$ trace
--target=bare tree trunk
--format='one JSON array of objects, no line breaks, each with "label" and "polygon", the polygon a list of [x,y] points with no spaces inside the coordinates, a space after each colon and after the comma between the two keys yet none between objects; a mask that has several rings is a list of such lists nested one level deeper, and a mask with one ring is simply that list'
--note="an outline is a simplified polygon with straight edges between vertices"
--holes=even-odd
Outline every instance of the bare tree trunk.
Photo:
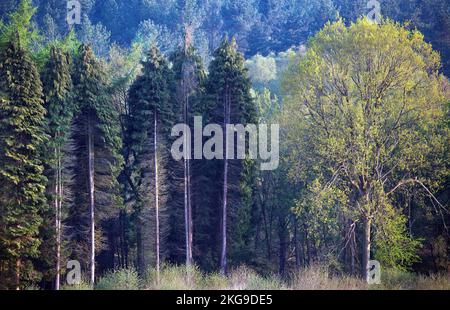
[{"label": "bare tree trunk", "polygon": [[95,282],[95,223],[94,187],[94,157],[93,132],[91,121],[91,117],[88,115],[88,158],[89,180],[89,193],[90,215],[91,233],[90,237],[91,241],[90,266],[90,282],[93,286]]},{"label": "bare tree trunk", "polygon": [[[193,259],[192,253],[193,231],[192,215],[191,192],[191,185],[190,164],[190,160],[187,158],[189,155],[185,149],[184,164],[184,195],[185,217],[186,250],[186,266],[191,266]],[[183,71],[182,91],[184,110],[183,116],[185,124],[188,124],[189,118],[189,102],[188,75],[187,69],[183,67]],[[189,142],[185,135],[185,147]]]},{"label": "bare tree trunk", "polygon": [[362,274],[364,279],[367,279],[369,270],[370,253],[371,249],[371,219],[367,217],[364,221],[364,236],[363,253],[363,257]]},{"label": "bare tree trunk", "polygon": [[61,237],[61,196],[62,198],[61,189],[62,189],[61,182],[61,156],[59,148],[55,148],[56,157],[57,163],[55,178],[55,218],[56,240],[56,269],[55,286],[55,290],[60,290],[60,259]]},{"label": "bare tree trunk", "polygon": [[191,162],[189,158],[187,161],[187,181],[188,187],[187,185],[188,203],[188,221],[189,231],[188,236],[189,250],[188,257],[189,255],[190,265],[194,264],[193,263],[193,224],[192,203],[192,184],[191,179],[192,181],[191,168]]},{"label": "bare tree trunk", "polygon": [[137,218],[136,237],[137,257],[137,264],[138,272],[140,275],[144,275],[145,271],[145,260],[144,253],[143,238],[143,234],[142,230],[143,222],[141,216],[141,214],[138,214]]},{"label": "bare tree trunk", "polygon": [[301,255],[299,246],[298,235],[298,221],[297,216],[293,215],[294,221],[293,219],[294,227],[294,234],[293,239],[294,237],[295,258],[296,266],[297,268],[301,267],[301,259],[300,255]]},{"label": "bare tree trunk", "polygon": [[20,275],[21,263],[21,259],[19,258],[16,259],[15,274],[15,278],[16,290],[20,290]]},{"label": "bare tree trunk", "polygon": [[[228,144],[228,139],[225,139],[225,155],[224,159],[223,182],[223,193],[222,216],[222,243],[220,265],[220,273],[225,276],[227,267],[227,208],[228,184],[228,160],[227,156]],[[231,104],[228,89],[226,89],[224,107],[224,132],[226,132],[226,124],[230,124],[230,116]]]},{"label": "bare tree trunk", "polygon": [[280,247],[279,245],[279,275],[283,277],[284,275],[285,277],[286,263],[286,255],[287,247],[286,232],[284,231],[285,227],[283,227],[284,223],[283,224],[281,219],[280,221],[279,234]]},{"label": "bare tree trunk", "polygon": [[155,175],[155,201],[156,223],[156,260],[157,280],[158,285],[160,281],[160,238],[159,215],[159,191],[158,168],[158,157],[157,124],[157,112],[155,107],[154,118],[154,153]]}]

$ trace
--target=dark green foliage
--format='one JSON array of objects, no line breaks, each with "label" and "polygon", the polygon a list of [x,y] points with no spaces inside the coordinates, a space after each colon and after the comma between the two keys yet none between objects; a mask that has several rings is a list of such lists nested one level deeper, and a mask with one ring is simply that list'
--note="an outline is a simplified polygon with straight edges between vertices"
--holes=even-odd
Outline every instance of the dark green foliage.
[{"label": "dark green foliage", "polygon": [[[148,53],[146,59],[143,63],[143,71],[130,88],[129,93],[129,112],[126,131],[126,145],[130,149],[127,169],[129,173],[127,178],[131,192],[131,201],[134,213],[137,253],[137,264],[139,272],[143,274],[149,266],[150,262],[154,261],[156,233],[154,229],[156,220],[154,211],[155,205],[154,189],[156,185],[154,181],[155,169],[154,160],[156,155],[160,164],[159,182],[165,186],[166,181],[164,172],[167,160],[169,147],[167,144],[173,117],[173,113],[170,98],[172,75],[167,62],[157,48],[153,46]],[[167,221],[166,189],[164,189],[160,197],[160,230],[161,258],[164,259],[168,255],[167,251],[166,236],[168,230]],[[155,134],[159,141],[157,155],[154,151],[154,143]],[[155,116],[158,129],[156,133],[154,127]]]},{"label": "dark green foliage", "polygon": [[33,278],[33,271],[29,260],[36,257],[40,254],[38,249],[41,242],[38,234],[46,204],[44,195],[46,180],[43,174],[43,167],[39,151],[46,139],[44,131],[44,120],[45,110],[42,100],[42,87],[37,70],[27,53],[20,47],[19,38],[7,45],[0,55],[0,185],[1,189],[0,198],[0,246],[1,268],[0,281],[2,288],[14,288]]},{"label": "dark green foliage", "polygon": [[[209,75],[206,83],[205,98],[205,107],[209,117],[208,122],[222,125],[231,124],[240,124],[244,125],[257,123],[257,114],[256,107],[250,93],[250,84],[244,64],[244,59],[242,54],[238,52],[235,40],[229,42],[226,37],[214,55],[214,59],[209,66]],[[251,199],[254,179],[249,176],[253,173],[253,161],[229,160],[230,165],[228,190],[229,210],[227,216],[229,224],[227,229],[230,240],[229,244],[230,262],[231,266],[242,263],[241,257],[249,257],[250,253],[241,253],[243,247],[240,243],[246,243],[244,236],[251,234],[250,220],[253,200]],[[212,199],[208,201],[203,201],[202,208],[211,208],[204,213],[212,215],[211,225],[217,224],[215,226],[205,227],[205,231],[217,231],[221,215],[221,204],[224,198],[221,189],[223,185],[223,160],[212,160],[207,163],[210,179],[204,179],[205,183],[201,185],[199,195],[204,199]],[[224,105],[230,102],[229,119],[224,114]],[[220,242],[221,237],[212,234],[210,238],[218,238],[210,241]],[[211,249],[220,248],[217,244]],[[218,257],[220,253],[216,252],[214,256]],[[250,251],[250,247],[246,247],[246,251]],[[211,192],[216,194],[211,196]]]},{"label": "dark green foliage", "polygon": [[[89,263],[89,248],[90,244],[89,233],[90,225],[89,214],[88,161],[88,143],[89,135],[92,140],[93,146],[94,163],[96,240],[100,241],[106,236],[104,231],[107,220],[117,216],[121,202],[117,177],[122,165],[122,159],[119,153],[122,144],[120,136],[120,130],[117,111],[113,107],[108,100],[104,75],[102,65],[95,58],[92,51],[88,46],[82,45],[74,65],[75,70],[73,76],[75,108],[74,119],[72,127],[73,153],[74,159],[71,166],[71,171],[74,176],[72,190],[74,198],[72,207],[69,214],[68,222],[71,246],[73,258],[81,261],[86,267]],[[97,251],[111,251],[111,247],[105,248],[106,244],[97,241],[98,246]]]},{"label": "dark green foliage", "polygon": [[[171,55],[170,60],[173,66],[172,69],[174,73],[174,88],[172,96],[174,115],[174,122],[188,124],[192,129],[194,124],[194,116],[202,116],[207,119],[207,114],[203,106],[202,98],[204,91],[204,86],[206,75],[202,60],[195,49],[189,46],[188,48],[180,47]],[[176,263],[185,263],[186,253],[185,233],[184,194],[184,160],[176,161],[172,159],[168,161],[171,181],[169,201],[170,206],[170,232],[168,241],[170,250],[170,261]],[[200,193],[201,181],[208,172],[204,167],[205,162],[201,160],[189,161],[191,176],[191,190],[192,218],[195,228],[193,234],[193,258],[195,262],[201,264],[202,259],[206,259],[210,255],[197,255],[197,253],[204,253],[203,249],[199,251],[196,245],[204,243],[203,236],[205,232],[202,228],[202,223],[211,218],[201,212],[205,203],[198,201],[205,198]]]},{"label": "dark green foliage", "polygon": [[[54,280],[50,277],[55,275],[54,269],[56,265],[56,255],[57,247],[61,247],[61,240],[63,239],[62,223],[70,204],[70,185],[71,175],[68,168],[71,157],[71,151],[69,142],[72,117],[73,111],[72,84],[70,72],[71,66],[70,56],[59,48],[54,46],[50,48],[49,59],[45,65],[41,77],[43,85],[44,103],[47,111],[46,120],[46,133],[50,138],[47,142],[43,153],[45,157],[45,174],[48,179],[46,193],[50,207],[44,218],[45,223],[41,230],[43,241],[41,248],[42,254],[40,264],[43,271],[47,271],[45,279],[49,282]],[[56,230],[61,231],[56,234]]]}]

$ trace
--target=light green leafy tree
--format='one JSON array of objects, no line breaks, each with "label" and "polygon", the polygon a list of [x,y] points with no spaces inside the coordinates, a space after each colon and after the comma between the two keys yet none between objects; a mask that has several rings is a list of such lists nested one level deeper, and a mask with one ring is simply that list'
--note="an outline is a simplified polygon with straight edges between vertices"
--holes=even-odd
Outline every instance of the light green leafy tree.
[{"label": "light green leafy tree", "polygon": [[[427,184],[426,171],[444,169],[438,159],[442,154],[449,139],[448,130],[441,129],[445,100],[442,88],[443,77],[439,75],[440,57],[417,31],[409,31],[399,24],[389,21],[376,25],[365,19],[361,19],[347,27],[342,21],[330,23],[310,40],[306,55],[287,72],[284,83],[286,108],[284,117],[292,165],[291,174],[309,183],[318,177],[324,191],[330,191],[341,197],[336,205],[361,229],[363,242],[362,265],[363,276],[367,276],[367,266],[371,256],[372,236],[381,237],[380,230],[390,230],[384,237],[385,246],[390,245],[387,253],[379,243],[380,257],[396,255],[397,259],[390,257],[383,260],[408,265],[413,261],[416,242],[405,236],[403,216],[396,208],[401,208],[396,203],[395,197],[401,189],[407,186],[417,186],[425,191],[439,207],[443,207],[432,195],[432,184]],[[403,254],[395,254],[400,247]]]}]

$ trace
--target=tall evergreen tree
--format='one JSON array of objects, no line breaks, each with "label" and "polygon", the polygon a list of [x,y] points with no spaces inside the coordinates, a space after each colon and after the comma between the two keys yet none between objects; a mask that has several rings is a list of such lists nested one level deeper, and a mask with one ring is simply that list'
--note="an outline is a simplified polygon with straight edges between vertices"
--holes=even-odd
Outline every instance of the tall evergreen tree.
[{"label": "tall evergreen tree", "polygon": [[[172,110],[170,98],[172,75],[167,62],[157,48],[153,45],[143,63],[143,72],[129,89],[129,118],[127,129],[127,136],[131,149],[132,156],[131,163],[132,167],[131,186],[134,196],[134,205],[136,224],[137,260],[138,271],[142,274],[148,266],[148,250],[156,265],[159,278],[160,257],[165,257],[166,253],[167,218],[166,197],[166,188],[162,185],[166,183],[167,142],[171,126]],[[148,227],[155,227],[151,232]]]},{"label": "tall evergreen tree", "polygon": [[73,77],[76,111],[74,117],[72,137],[74,145],[74,161],[72,169],[74,177],[74,182],[72,190],[74,197],[74,205],[70,212],[69,221],[74,253],[76,257],[90,267],[90,281],[92,285],[95,281],[95,273],[96,255],[102,250],[103,226],[108,219],[115,217],[121,202],[117,178],[122,164],[122,159],[119,153],[121,147],[120,128],[117,112],[108,100],[102,64],[97,61],[90,47],[83,44],[79,50],[75,65],[75,71]]},{"label": "tall evergreen tree", "polygon": [[47,185],[47,192],[54,207],[53,215],[55,226],[55,289],[59,289],[60,281],[61,259],[62,228],[63,212],[63,206],[67,206],[67,191],[66,186],[70,178],[67,170],[69,151],[68,143],[73,110],[70,94],[72,87],[70,72],[70,56],[58,48],[52,47],[50,51],[50,57],[43,71],[42,77],[44,92],[44,99],[47,112],[47,133],[50,137],[46,149],[47,158],[46,171],[46,175],[49,181]]},{"label": "tall evergreen tree", "polygon": [[[229,42],[226,38],[214,54],[214,60],[211,62],[209,70],[210,74],[207,81],[206,90],[210,119],[212,123],[221,124],[223,132],[226,133],[226,128],[227,124],[240,124],[245,125],[249,123],[256,123],[256,108],[250,93],[251,85],[245,68],[243,55],[238,52],[235,40]],[[221,229],[220,270],[222,274],[226,273],[227,266],[228,237],[228,233],[236,229],[236,220],[237,211],[242,204],[244,195],[242,184],[243,180],[245,179],[243,175],[245,166],[244,160],[237,160],[229,159],[225,153],[224,158],[218,165],[220,169],[216,171],[215,177],[220,179],[221,191],[220,199]],[[223,150],[236,147],[227,145],[227,139],[224,139]],[[231,217],[233,219],[230,224]]]},{"label": "tall evergreen tree", "polygon": [[[205,77],[205,73],[202,62],[196,51],[191,45],[191,29],[187,27],[185,35],[185,44],[176,50],[171,56],[171,60],[175,77],[176,88],[174,94],[174,111],[176,120],[192,127],[194,123],[194,116],[202,114],[200,103],[200,99],[202,95]],[[172,168],[174,175],[183,179],[182,184],[174,180],[175,187],[179,185],[183,188],[184,224],[186,263],[187,267],[193,264],[194,228],[194,205],[193,196],[196,191],[194,183],[195,181],[195,163],[189,157],[182,160],[183,167],[181,167],[181,162],[173,163]],[[176,203],[177,189],[173,187],[174,191],[172,199]],[[172,235],[180,233],[175,225],[172,231]],[[175,219],[171,222],[176,225]]]},{"label": "tall evergreen tree", "polygon": [[4,288],[18,287],[22,284],[23,276],[32,268],[30,260],[38,255],[40,242],[38,235],[39,228],[42,222],[42,214],[46,207],[45,196],[45,187],[46,179],[43,175],[43,167],[39,152],[40,148],[45,141],[44,122],[45,111],[42,100],[42,88],[38,73],[33,63],[26,52],[21,48],[18,34],[15,39],[9,43],[0,56],[0,185],[2,189],[0,193],[0,255],[1,259],[0,286]]}]

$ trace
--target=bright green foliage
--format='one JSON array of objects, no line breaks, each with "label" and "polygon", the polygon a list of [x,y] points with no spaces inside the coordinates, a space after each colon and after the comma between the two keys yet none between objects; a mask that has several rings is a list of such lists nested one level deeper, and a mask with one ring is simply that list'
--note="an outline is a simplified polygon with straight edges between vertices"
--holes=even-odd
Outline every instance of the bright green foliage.
[{"label": "bright green foliage", "polygon": [[[291,173],[294,178],[308,182],[313,179],[320,180],[322,191],[332,191],[335,198],[342,197],[334,205],[342,211],[344,217],[357,222],[357,226],[372,221],[377,232],[390,223],[381,219],[393,203],[396,208],[401,208],[394,199],[400,189],[409,186],[433,186],[427,180],[426,171],[439,171],[445,168],[439,158],[443,157],[442,148],[448,138],[448,132],[438,129],[443,116],[442,77],[437,73],[440,65],[438,56],[418,31],[409,31],[397,24],[386,20],[381,26],[362,19],[348,27],[341,21],[328,25],[311,39],[307,53],[286,76],[285,83],[288,107],[285,112],[285,123],[289,130],[286,138],[296,145],[290,150]],[[414,256],[406,250],[415,248],[414,244],[404,245],[413,239],[404,237],[401,244],[394,242],[389,246],[398,246],[400,251],[405,251],[401,257],[395,249],[391,248],[389,254],[395,255],[388,261],[408,265],[414,261]],[[390,226],[398,240],[400,231],[397,223]]]},{"label": "bright green foliage", "polygon": [[80,43],[76,37],[75,31],[71,30],[64,38],[52,41],[45,45],[40,47],[39,49],[33,56],[39,68],[42,69],[52,56],[52,49],[58,49],[63,53],[69,54],[71,56],[76,56],[77,54]]},{"label": "bright green foliage", "polygon": [[21,281],[33,276],[29,260],[39,254],[38,248],[41,241],[38,237],[38,231],[42,221],[41,215],[45,208],[45,189],[46,179],[43,175],[43,166],[39,154],[40,148],[46,140],[46,136],[44,132],[44,119],[45,111],[42,100],[42,88],[37,70],[27,53],[20,47],[18,42],[12,41],[2,52],[0,56],[0,189],[0,238],[1,276],[0,283],[3,288],[22,285]]},{"label": "bright green foliage", "polygon": [[32,0],[22,0],[19,5],[15,11],[9,14],[8,19],[8,23],[6,24],[0,20],[0,50],[6,47],[8,43],[12,38],[16,39],[17,38],[21,45],[23,49],[28,49],[32,47],[39,40],[39,36],[38,31],[32,23],[31,20],[36,11],[36,8],[32,6]]},{"label": "bright green foliage", "polygon": [[390,267],[403,270],[419,260],[417,253],[422,240],[415,239],[407,233],[407,218],[392,206],[386,205],[382,212],[377,216],[375,226],[380,227],[375,233],[375,259],[379,260],[384,268]]},{"label": "bright green foliage", "polygon": [[116,271],[105,274],[99,281],[95,287],[96,290],[138,290],[140,287],[140,280],[137,273],[134,269],[121,269]]}]

